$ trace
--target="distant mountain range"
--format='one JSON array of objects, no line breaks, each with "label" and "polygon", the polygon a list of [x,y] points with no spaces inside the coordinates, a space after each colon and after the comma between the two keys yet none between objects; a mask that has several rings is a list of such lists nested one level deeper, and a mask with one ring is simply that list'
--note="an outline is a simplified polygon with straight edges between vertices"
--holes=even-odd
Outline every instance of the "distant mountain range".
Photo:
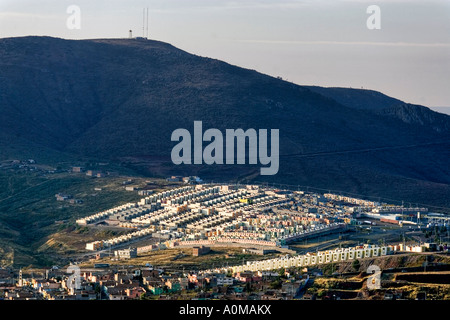
[{"label": "distant mountain range", "polygon": [[[426,107],[407,103],[372,90],[301,86],[217,60],[194,55],[159,41],[127,39],[71,40],[46,37],[0,38],[0,145],[2,158],[11,157],[20,152],[34,158],[47,157],[55,152],[115,161],[149,175],[196,174],[207,180],[256,180],[316,187],[427,204],[450,207],[450,116],[433,111]],[[176,143],[171,142],[171,133],[178,128],[192,129],[194,120],[202,120],[204,128],[231,129],[280,129],[280,170],[276,176],[259,176],[259,166],[172,165],[169,152]]]}]

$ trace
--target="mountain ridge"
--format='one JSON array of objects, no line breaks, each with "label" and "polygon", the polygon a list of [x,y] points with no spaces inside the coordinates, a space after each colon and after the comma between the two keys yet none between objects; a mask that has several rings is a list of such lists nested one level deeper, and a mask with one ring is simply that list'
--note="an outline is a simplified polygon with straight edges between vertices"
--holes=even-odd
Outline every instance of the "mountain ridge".
[{"label": "mountain ridge", "polygon": [[441,199],[449,194],[450,174],[448,165],[450,137],[450,117],[436,113],[425,107],[408,104],[375,91],[298,85],[220,61],[191,54],[166,43],[152,40],[116,39],[69,40],[47,37],[0,38],[0,107],[4,116],[0,118],[0,144],[5,150],[18,142],[78,156],[112,160],[136,167],[142,174],[163,175],[172,173],[197,174],[210,179],[238,179],[254,177],[255,166],[174,166],[170,160],[170,152],[175,143],[170,141],[170,135],[177,127],[192,130],[194,120],[201,120],[205,129],[216,128],[222,131],[228,128],[280,129],[280,173],[276,176],[267,178],[272,181],[362,192],[375,195],[388,195],[392,193],[400,198],[427,200],[432,193],[435,205],[450,205],[450,200]]}]

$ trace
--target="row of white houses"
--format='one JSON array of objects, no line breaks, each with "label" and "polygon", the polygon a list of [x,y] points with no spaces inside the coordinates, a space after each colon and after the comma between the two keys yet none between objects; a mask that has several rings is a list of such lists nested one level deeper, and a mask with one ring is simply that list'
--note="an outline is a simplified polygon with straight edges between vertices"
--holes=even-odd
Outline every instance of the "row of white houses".
[{"label": "row of white houses", "polygon": [[388,246],[381,246],[383,247],[366,245],[363,247],[339,248],[334,250],[322,251],[315,253],[308,253],[304,255],[298,255],[290,257],[284,257],[258,261],[248,262],[245,264],[232,266],[224,270],[226,272],[230,270],[234,273],[246,271],[266,271],[283,268],[298,267],[305,267],[322,264],[342,262],[365,258],[382,256],[392,254],[394,250],[392,247]]},{"label": "row of white houses", "polygon": [[194,187],[188,186],[161,192],[157,194],[141,199],[141,201],[137,203],[127,203],[123,205],[112,208],[77,220],[76,223],[79,225],[85,225],[98,222],[102,220],[107,219],[114,215],[129,216],[130,219],[143,215],[160,208],[160,203],[158,206],[158,202],[165,198],[171,197],[178,194],[182,194],[194,191]]},{"label": "row of white houses", "polygon": [[97,241],[86,243],[86,250],[95,251],[104,249],[129,242],[138,239],[152,234],[153,230],[149,228],[145,228],[134,232],[123,235],[107,240]]}]

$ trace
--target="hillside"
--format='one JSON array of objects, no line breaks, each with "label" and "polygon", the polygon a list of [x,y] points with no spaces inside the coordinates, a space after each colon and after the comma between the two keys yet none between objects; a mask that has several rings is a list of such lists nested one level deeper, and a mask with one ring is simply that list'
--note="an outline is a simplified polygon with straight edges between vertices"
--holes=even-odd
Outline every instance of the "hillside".
[{"label": "hillside", "polygon": [[382,115],[392,117],[400,120],[406,123],[432,128],[438,132],[448,132],[450,129],[449,124],[448,115],[436,112],[426,107],[417,105],[409,104],[385,95],[379,92],[371,90],[340,88],[328,88],[313,86],[307,86],[313,91],[319,93],[332,99],[341,104],[357,109],[365,110]]},{"label": "hillside", "polygon": [[[250,70],[237,67],[218,60],[196,56],[162,42],[128,39],[68,40],[46,37],[0,38],[0,135],[1,159],[19,154],[39,159],[53,153],[112,160],[146,175],[161,176],[172,174],[197,174],[208,180],[222,180],[251,179],[339,190],[433,205],[450,207],[450,117],[436,113],[425,107],[412,105],[373,91],[365,90],[309,87],[297,85]],[[244,166],[174,166],[170,159],[170,152],[175,143],[170,141],[171,133],[178,128],[186,128],[192,132],[194,120],[203,120],[203,128],[234,129],[280,129],[280,170],[276,176],[258,176],[260,165]]]}]

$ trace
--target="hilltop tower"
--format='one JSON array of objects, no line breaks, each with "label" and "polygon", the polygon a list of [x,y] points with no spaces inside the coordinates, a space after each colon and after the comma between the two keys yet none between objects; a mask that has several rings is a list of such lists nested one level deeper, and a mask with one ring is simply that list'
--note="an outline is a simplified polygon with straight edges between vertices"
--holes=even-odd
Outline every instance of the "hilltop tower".
[{"label": "hilltop tower", "polygon": [[149,9],[147,8],[143,8],[143,19],[142,32],[142,36],[144,39],[148,39],[148,35],[149,21]]}]

